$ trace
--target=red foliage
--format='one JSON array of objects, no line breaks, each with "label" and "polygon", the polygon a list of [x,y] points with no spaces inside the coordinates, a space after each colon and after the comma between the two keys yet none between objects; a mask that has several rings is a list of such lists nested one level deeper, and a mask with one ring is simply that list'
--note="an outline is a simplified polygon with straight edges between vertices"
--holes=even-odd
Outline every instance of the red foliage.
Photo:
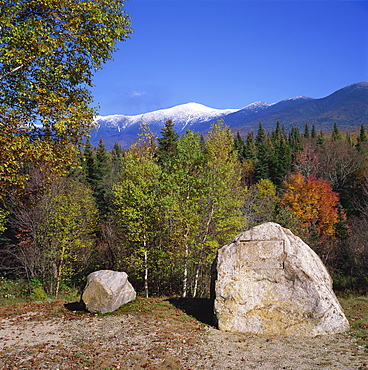
[{"label": "red foliage", "polygon": [[304,177],[300,171],[290,175],[289,181],[285,182],[285,192],[282,199],[282,204],[294,214],[298,216],[309,232],[315,229],[319,237],[328,236],[335,234],[335,226],[339,220],[338,204],[339,200],[338,194],[333,191],[329,182],[323,179],[312,176],[308,178]]}]

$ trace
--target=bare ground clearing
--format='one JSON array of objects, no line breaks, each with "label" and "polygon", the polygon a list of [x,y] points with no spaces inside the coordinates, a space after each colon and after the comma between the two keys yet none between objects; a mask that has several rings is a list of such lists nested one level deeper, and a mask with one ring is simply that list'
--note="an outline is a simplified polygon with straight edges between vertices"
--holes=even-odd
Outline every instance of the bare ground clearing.
[{"label": "bare ground clearing", "polygon": [[257,335],[221,332],[209,324],[211,320],[209,300],[194,300],[138,299],[136,303],[127,305],[112,315],[95,315],[83,312],[74,312],[67,310],[61,302],[40,305],[34,304],[0,309],[0,369],[12,370],[17,369],[152,369],[276,369],[302,370],[325,369],[368,369],[368,350],[366,346],[358,343],[349,333],[332,336],[325,336],[313,338]]}]

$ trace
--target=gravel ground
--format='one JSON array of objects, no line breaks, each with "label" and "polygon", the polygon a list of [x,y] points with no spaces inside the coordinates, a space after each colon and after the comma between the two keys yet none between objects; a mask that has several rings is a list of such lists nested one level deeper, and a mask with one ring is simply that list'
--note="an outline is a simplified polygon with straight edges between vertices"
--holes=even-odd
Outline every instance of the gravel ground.
[{"label": "gravel ground", "polygon": [[185,370],[192,369],[278,369],[308,370],[319,369],[368,369],[368,349],[364,346],[359,346],[354,339],[345,334],[312,338],[277,336],[269,336],[222,332],[183,313],[179,308],[166,315],[160,311],[147,313],[127,313],[106,316],[87,314],[83,315],[71,313],[50,318],[41,312],[30,312],[0,319],[0,369],[100,369],[104,370],[117,369],[181,369]]}]

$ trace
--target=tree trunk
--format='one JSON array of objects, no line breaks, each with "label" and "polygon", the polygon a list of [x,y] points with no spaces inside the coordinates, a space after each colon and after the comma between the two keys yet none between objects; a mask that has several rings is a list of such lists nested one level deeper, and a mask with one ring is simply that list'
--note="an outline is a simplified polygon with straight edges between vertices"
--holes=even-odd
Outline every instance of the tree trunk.
[{"label": "tree trunk", "polygon": [[148,256],[146,239],[145,237],[144,242],[144,264],[145,268],[144,285],[146,298],[150,297],[149,296],[148,279]]},{"label": "tree trunk", "polygon": [[195,278],[193,292],[193,298],[195,298],[196,297],[198,285],[199,275],[200,264],[198,263],[197,265]]},{"label": "tree trunk", "polygon": [[60,261],[56,273],[57,273],[56,280],[55,294],[55,298],[58,298],[61,282],[63,270],[63,267],[64,259],[66,248],[64,245],[62,248]]},{"label": "tree trunk", "polygon": [[214,206],[213,203],[210,211],[208,220],[206,224],[206,228],[201,244],[201,249],[199,255],[199,260],[196,269],[193,291],[193,298],[196,297],[198,286],[199,276],[201,261],[202,256],[204,248],[204,244],[206,241],[207,237],[209,233],[209,229],[212,219],[214,211]]},{"label": "tree trunk", "polygon": [[185,236],[186,240],[185,245],[185,254],[184,265],[183,284],[183,291],[182,296],[184,299],[187,295],[187,289],[188,271],[188,264],[189,248],[187,238],[187,233]]}]

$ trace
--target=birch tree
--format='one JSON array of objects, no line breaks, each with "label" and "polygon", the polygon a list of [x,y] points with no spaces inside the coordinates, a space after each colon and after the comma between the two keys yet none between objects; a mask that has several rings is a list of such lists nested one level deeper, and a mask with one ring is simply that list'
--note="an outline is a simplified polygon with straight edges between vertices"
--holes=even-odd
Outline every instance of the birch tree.
[{"label": "birch tree", "polygon": [[229,128],[220,121],[211,126],[208,138],[205,145],[207,159],[206,163],[205,178],[206,187],[203,190],[203,195],[200,203],[201,227],[196,258],[196,265],[192,295],[195,297],[197,294],[201,270],[204,266],[209,267],[214,259],[217,249],[228,242],[240,231],[244,230],[246,225],[246,218],[242,215],[241,206],[244,200],[245,190],[241,186],[241,169],[237,159],[237,154],[233,149],[233,138]]},{"label": "birch tree", "polygon": [[[72,275],[78,273],[78,266],[86,265],[93,249],[94,237],[97,227],[98,213],[92,193],[86,186],[78,182],[64,178],[54,183],[49,191],[43,195],[33,214],[34,222],[31,230],[32,238],[40,256],[38,270],[47,290],[57,297],[59,293],[62,282],[67,282]],[[27,244],[23,248],[23,254],[27,252]]]},{"label": "birch tree", "polygon": [[201,148],[200,138],[198,133],[188,130],[182,138],[177,143],[175,156],[172,157],[170,167],[164,176],[162,182],[163,202],[165,210],[165,215],[170,234],[175,241],[176,246],[172,246],[179,261],[182,261],[182,296],[186,297],[188,293],[188,286],[189,272],[191,261],[194,257],[202,224],[201,225],[200,205],[204,189],[204,153]]},{"label": "birch tree", "polygon": [[127,261],[129,264],[134,265],[137,270],[144,272],[144,289],[147,298],[149,295],[149,259],[154,245],[153,242],[158,233],[157,224],[160,218],[158,193],[160,174],[160,167],[156,162],[154,157],[156,148],[154,135],[150,130],[147,124],[141,125],[141,131],[136,142],[132,146],[126,153],[120,181],[113,188],[113,196],[117,221],[124,233],[127,241],[134,247]]}]

